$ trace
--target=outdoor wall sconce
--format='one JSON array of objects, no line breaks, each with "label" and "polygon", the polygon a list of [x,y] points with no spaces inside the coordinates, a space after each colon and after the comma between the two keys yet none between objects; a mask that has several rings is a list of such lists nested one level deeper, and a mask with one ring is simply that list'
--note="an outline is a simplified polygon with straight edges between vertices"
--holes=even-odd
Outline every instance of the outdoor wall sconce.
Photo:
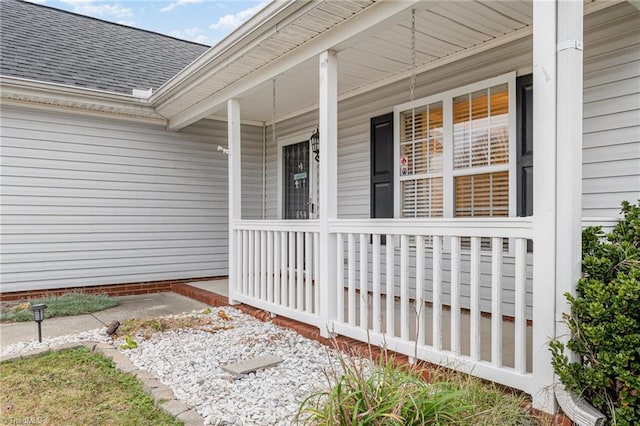
[{"label": "outdoor wall sconce", "polygon": [[309,140],[310,140],[312,151],[315,155],[315,161],[319,163],[319,130],[317,127],[312,134]]},{"label": "outdoor wall sconce", "polygon": [[41,344],[42,341],[41,324],[44,319],[44,311],[47,306],[44,304],[36,304],[31,306],[31,309],[33,313],[34,321],[37,322],[38,328],[38,340]]}]

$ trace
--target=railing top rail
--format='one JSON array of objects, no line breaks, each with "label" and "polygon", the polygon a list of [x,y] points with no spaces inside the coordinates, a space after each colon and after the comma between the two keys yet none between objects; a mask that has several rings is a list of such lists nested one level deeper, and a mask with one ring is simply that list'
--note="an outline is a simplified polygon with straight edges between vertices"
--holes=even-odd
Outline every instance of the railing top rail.
[{"label": "railing top rail", "polygon": [[241,220],[233,222],[234,229],[239,230],[271,231],[282,231],[305,232],[319,232],[319,220]]},{"label": "railing top rail", "polygon": [[532,238],[532,218],[528,217],[516,218],[441,218],[435,219],[431,218],[419,219],[343,219],[331,221],[329,225],[330,233],[356,233],[402,235],[443,236],[458,236],[463,237],[474,236],[479,237]]}]

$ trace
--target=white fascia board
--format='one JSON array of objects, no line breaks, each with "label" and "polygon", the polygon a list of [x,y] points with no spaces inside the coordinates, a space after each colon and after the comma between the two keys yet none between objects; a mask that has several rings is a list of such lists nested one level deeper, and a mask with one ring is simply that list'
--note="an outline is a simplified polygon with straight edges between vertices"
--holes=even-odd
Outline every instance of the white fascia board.
[{"label": "white fascia board", "polygon": [[400,13],[416,4],[419,0],[409,0],[405,1],[385,1],[376,3],[349,19],[318,36],[234,83],[211,95],[189,108],[170,118],[168,128],[174,130],[182,128],[207,116],[210,112],[229,99],[236,97],[256,86],[327,50],[369,29],[393,18],[396,14]]},{"label": "white fascia board", "polygon": [[255,44],[270,36],[289,21],[317,6],[317,1],[287,0],[289,1],[274,0],[263,9],[222,40],[213,46],[159,88],[150,98],[150,103],[158,107],[180,96],[186,91],[199,84],[203,79],[214,78],[217,71],[243,54]]},{"label": "white fascia board", "polygon": [[139,118],[145,120],[164,121],[165,119],[156,113],[146,100],[123,94],[92,89],[6,76],[0,76],[0,91],[3,104],[27,103],[44,107],[61,107],[72,108],[79,111],[90,111]]}]

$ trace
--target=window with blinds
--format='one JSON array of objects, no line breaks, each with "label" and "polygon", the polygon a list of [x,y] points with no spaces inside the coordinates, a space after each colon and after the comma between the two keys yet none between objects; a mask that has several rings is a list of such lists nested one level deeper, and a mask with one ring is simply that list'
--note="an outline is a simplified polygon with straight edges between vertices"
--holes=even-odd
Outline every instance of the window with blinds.
[{"label": "window with blinds", "polygon": [[455,194],[454,215],[459,217],[492,216],[509,216],[509,143],[508,88],[506,83],[453,98],[453,161]]},{"label": "window with blinds", "polygon": [[396,216],[407,218],[456,217],[504,217],[515,213],[515,198],[511,192],[515,190],[515,99],[509,98],[515,94],[515,74],[514,72],[396,106],[394,119],[399,124],[396,132],[397,190]]},{"label": "window with blinds", "polygon": [[443,109],[442,102],[437,102],[401,113],[400,142],[400,170],[401,216],[410,218],[429,217],[443,217]]}]

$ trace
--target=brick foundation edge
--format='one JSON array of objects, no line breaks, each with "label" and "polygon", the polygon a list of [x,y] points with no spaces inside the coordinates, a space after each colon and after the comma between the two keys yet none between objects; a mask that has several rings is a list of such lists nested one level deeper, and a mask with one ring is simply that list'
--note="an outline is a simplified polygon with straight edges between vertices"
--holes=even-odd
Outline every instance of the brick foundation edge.
[{"label": "brick foundation edge", "polygon": [[122,296],[147,294],[173,291],[173,286],[191,282],[227,279],[227,276],[218,276],[216,277],[203,277],[155,281],[100,285],[81,287],[73,287],[50,289],[18,291],[14,292],[0,292],[0,301],[7,301],[37,298],[51,296],[59,296],[69,293],[104,294],[111,296]]},{"label": "brick foundation edge", "polygon": [[[306,338],[317,341],[323,345],[331,347],[335,345],[345,352],[367,357],[371,356],[376,359],[383,353],[380,348],[371,346],[367,343],[343,336],[338,336],[332,340],[322,337],[318,328],[314,326],[281,316],[272,317],[270,313],[260,309],[245,304],[229,305],[228,297],[217,294],[185,284],[177,284],[172,287],[172,291],[214,307],[230,306],[263,322],[270,321],[276,325],[293,330]],[[570,419],[563,414],[550,415],[531,408],[532,417],[540,419],[542,424],[548,424],[549,420],[555,426],[569,426],[573,424]],[[424,380],[429,380],[432,369],[438,367],[428,363],[420,363],[418,367],[422,368]],[[398,364],[409,364],[408,356],[388,351]]]}]

